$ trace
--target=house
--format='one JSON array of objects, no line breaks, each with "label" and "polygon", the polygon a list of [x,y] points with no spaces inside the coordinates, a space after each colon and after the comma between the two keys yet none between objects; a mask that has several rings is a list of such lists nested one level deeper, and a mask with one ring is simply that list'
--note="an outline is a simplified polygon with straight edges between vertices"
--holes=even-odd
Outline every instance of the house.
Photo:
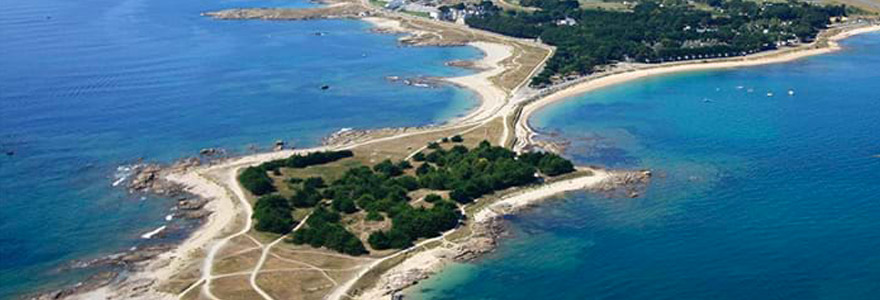
[{"label": "house", "polygon": [[412,12],[425,13],[433,19],[440,19],[441,11],[437,8],[420,4],[415,3],[411,3],[403,6],[403,10]]},{"label": "house", "polygon": [[570,17],[566,17],[566,18],[559,20],[556,21],[556,25],[559,26],[573,26],[577,24],[577,21],[574,19]]},{"label": "house", "polygon": [[389,2],[385,5],[386,10],[387,9],[394,10],[399,8],[405,5],[407,1],[403,0],[393,0]]}]

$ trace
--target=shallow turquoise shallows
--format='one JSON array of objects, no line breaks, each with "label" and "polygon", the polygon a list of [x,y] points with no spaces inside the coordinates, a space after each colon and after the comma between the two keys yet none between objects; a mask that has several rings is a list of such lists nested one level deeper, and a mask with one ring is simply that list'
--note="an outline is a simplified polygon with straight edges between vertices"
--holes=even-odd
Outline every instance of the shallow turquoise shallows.
[{"label": "shallow turquoise shallows", "polygon": [[[307,6],[306,1],[262,1],[87,0],[83,1],[29,0],[4,2],[0,15],[0,152],[0,300],[38,289],[74,283],[93,272],[57,272],[57,268],[72,259],[93,258],[145,243],[139,235],[163,225],[172,201],[127,195],[123,189],[111,187],[117,166],[138,160],[168,162],[206,147],[224,147],[236,153],[245,153],[251,143],[266,148],[278,138],[299,146],[318,145],[321,137],[345,127],[364,128],[425,125],[444,121],[468,111],[476,104],[471,93],[452,87],[424,89],[386,81],[385,76],[450,76],[467,74],[471,71],[444,66],[447,60],[479,58],[479,51],[471,47],[423,48],[400,47],[396,36],[372,34],[368,23],[344,20],[299,22],[215,21],[200,16],[200,12],[235,7]],[[168,227],[192,225],[174,222]]]},{"label": "shallow turquoise shallows", "polygon": [[599,90],[545,108],[531,122],[545,133],[555,132],[571,142],[567,155],[580,163],[632,169],[649,168],[656,174],[645,196],[636,199],[612,198],[576,192],[509,219],[513,236],[502,241],[499,250],[472,264],[457,264],[412,290],[415,299],[876,299],[880,296],[880,158],[872,157],[880,152],[880,34],[869,34],[844,41],[845,51],[784,64],[749,68],[673,75],[647,79]]}]

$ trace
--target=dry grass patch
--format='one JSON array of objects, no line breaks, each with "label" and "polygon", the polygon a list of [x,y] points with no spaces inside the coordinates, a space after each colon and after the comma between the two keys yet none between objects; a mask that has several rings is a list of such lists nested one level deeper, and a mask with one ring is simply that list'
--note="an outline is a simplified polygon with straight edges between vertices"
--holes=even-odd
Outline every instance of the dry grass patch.
[{"label": "dry grass patch", "polygon": [[[474,148],[485,139],[494,145],[496,145],[498,141],[503,135],[505,125],[502,117],[499,117],[474,129],[461,135],[464,140],[461,144],[469,148]],[[513,133],[511,129],[510,134]]]},{"label": "dry grass patch", "polygon": [[243,235],[231,239],[226,243],[222,249],[217,253],[217,257],[223,257],[240,254],[240,253],[256,249],[259,245],[249,238]]},{"label": "dry grass patch", "polygon": [[237,255],[229,256],[214,261],[213,270],[214,275],[218,275],[234,273],[253,270],[257,263],[261,254],[260,249],[255,249]]},{"label": "dry grass patch", "polygon": [[[273,255],[269,255],[266,260],[260,272],[267,271],[285,269],[297,269],[299,268],[309,269],[313,268],[306,263],[293,260],[286,260],[278,258]],[[275,251],[274,247],[272,252],[276,252]]]},{"label": "dry grass patch", "polygon": [[179,299],[182,300],[194,300],[203,299],[203,297],[201,297],[201,288],[204,284],[204,282],[202,282],[185,294],[180,296]]},{"label": "dry grass patch", "polygon": [[437,141],[444,137],[449,137],[474,127],[470,127],[464,127],[441,130],[433,130],[388,140],[363,145],[352,149],[355,154],[354,158],[360,160],[366,165],[373,165],[387,159],[395,161],[404,159],[413,152],[425,146],[430,142]]},{"label": "dry grass patch", "polygon": [[200,264],[201,266],[201,261],[194,261],[185,268],[171,276],[171,277],[161,283],[158,288],[161,291],[176,294],[183,292],[187,288],[199,280],[201,275]]},{"label": "dry grass patch", "polygon": [[269,272],[258,274],[256,281],[260,288],[276,299],[307,300],[315,299],[316,300],[321,299],[332,290],[335,284],[318,271],[291,271],[289,272]]},{"label": "dry grass patch", "polygon": [[357,258],[323,249],[316,249],[306,246],[301,246],[301,248],[292,249],[289,244],[281,247],[274,248],[273,253],[285,259],[303,262],[321,269],[348,269],[364,263],[369,259],[361,258]]},{"label": "dry grass patch", "polygon": [[261,296],[250,287],[248,275],[241,275],[239,276],[232,276],[213,279],[210,286],[212,293],[220,299],[229,300],[244,300],[261,299]]}]

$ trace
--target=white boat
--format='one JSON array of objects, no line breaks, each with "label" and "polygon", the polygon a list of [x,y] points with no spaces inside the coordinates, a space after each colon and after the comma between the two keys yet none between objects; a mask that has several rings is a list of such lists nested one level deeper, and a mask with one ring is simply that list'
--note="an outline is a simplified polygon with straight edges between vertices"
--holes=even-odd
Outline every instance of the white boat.
[{"label": "white boat", "polygon": [[771,92],[769,92],[765,95],[767,95],[767,97],[773,97],[774,94]]},{"label": "white boat", "polygon": [[788,95],[791,96],[793,96],[795,93],[793,89],[789,89],[788,91]]}]

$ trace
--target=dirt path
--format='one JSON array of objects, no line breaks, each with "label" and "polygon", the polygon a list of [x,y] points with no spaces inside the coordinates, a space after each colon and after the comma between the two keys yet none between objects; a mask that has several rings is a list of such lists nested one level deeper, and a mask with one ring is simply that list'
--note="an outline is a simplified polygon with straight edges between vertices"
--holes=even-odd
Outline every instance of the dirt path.
[{"label": "dirt path", "polygon": [[[265,299],[270,300],[274,300],[272,297],[260,288],[256,281],[257,277],[261,271],[262,268],[273,247],[283,240],[288,235],[283,235],[268,245],[262,245],[263,249],[262,250],[261,256],[253,271],[251,272],[249,280],[251,287]],[[295,232],[301,228],[307,221],[310,215],[308,215],[304,218],[299,223],[291,232]]]}]

